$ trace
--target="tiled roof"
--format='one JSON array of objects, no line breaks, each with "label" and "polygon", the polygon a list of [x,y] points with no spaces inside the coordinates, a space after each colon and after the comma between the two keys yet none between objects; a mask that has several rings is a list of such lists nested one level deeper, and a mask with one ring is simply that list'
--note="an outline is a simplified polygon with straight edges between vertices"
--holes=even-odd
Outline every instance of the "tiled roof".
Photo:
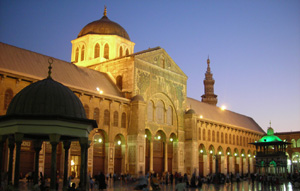
[{"label": "tiled roof", "polygon": [[195,111],[197,115],[202,115],[203,119],[207,119],[207,120],[216,122],[235,126],[244,128],[265,134],[265,133],[261,127],[250,117],[243,115],[227,110],[222,111],[219,107],[205,103],[199,101],[192,98],[187,98],[187,106],[191,106],[191,108]]},{"label": "tiled roof", "polygon": [[[119,97],[123,97],[120,92],[116,87],[115,84],[111,81],[107,74],[96,71],[91,69],[79,67],[71,63],[54,58],[52,66],[52,72],[51,77],[55,80],[71,88],[79,89],[85,91],[97,93],[96,87],[101,89],[106,95],[110,95]],[[7,72],[39,80],[45,79],[48,75],[48,62],[49,56],[44,55],[34,52],[16,47],[6,44],[0,42],[0,71]]]}]

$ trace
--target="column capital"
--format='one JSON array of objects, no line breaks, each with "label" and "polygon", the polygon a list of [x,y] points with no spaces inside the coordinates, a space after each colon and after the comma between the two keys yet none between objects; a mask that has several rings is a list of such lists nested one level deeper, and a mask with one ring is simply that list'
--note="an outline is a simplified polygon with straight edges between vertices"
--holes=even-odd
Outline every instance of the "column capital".
[{"label": "column capital", "polygon": [[80,137],[79,141],[80,143],[80,145],[88,145],[89,143],[88,138],[86,137]]},{"label": "column capital", "polygon": [[43,141],[39,140],[35,140],[34,142],[33,140],[33,145],[35,150],[40,150],[42,145]]},{"label": "column capital", "polygon": [[16,144],[18,142],[22,142],[24,135],[25,134],[20,133],[16,133],[15,132],[14,137]]},{"label": "column capital", "polygon": [[60,142],[60,138],[61,136],[57,134],[50,134],[49,136],[50,142],[51,144],[56,143],[58,144]]},{"label": "column capital", "polygon": [[64,141],[63,142],[63,146],[65,150],[68,150],[70,148],[71,142],[72,141],[66,140]]}]

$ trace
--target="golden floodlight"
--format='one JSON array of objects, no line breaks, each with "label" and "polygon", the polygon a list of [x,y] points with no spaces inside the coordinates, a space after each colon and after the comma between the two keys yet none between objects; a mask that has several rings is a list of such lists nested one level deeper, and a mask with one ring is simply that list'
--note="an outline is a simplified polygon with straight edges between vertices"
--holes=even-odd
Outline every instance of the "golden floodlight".
[{"label": "golden floodlight", "polygon": [[222,111],[226,110],[226,106],[224,105],[222,105],[221,108]]}]

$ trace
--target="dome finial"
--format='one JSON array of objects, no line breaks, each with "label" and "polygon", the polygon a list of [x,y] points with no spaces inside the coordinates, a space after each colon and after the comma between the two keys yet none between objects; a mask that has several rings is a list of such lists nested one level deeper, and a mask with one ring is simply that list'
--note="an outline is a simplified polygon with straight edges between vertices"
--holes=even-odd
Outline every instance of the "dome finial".
[{"label": "dome finial", "polygon": [[271,128],[271,119],[269,123],[270,125]]},{"label": "dome finial", "polygon": [[53,58],[50,57],[48,60],[49,65],[48,70],[49,68],[48,73],[48,78],[51,78],[51,75],[52,71],[51,73],[52,67],[53,66],[51,66],[53,62]]},{"label": "dome finial", "polygon": [[104,8],[104,12],[103,15],[106,16],[107,16],[107,8],[105,4]]}]

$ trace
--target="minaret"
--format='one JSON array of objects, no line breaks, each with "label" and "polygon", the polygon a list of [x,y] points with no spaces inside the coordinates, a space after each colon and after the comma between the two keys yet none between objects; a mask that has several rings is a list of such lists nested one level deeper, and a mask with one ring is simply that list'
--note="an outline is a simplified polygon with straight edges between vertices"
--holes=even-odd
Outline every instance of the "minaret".
[{"label": "minaret", "polygon": [[210,60],[208,56],[207,63],[207,70],[205,74],[205,78],[203,82],[204,82],[204,89],[205,93],[201,96],[202,98],[202,102],[207,103],[212,105],[216,105],[217,103],[217,95],[214,94],[214,85],[215,81],[212,76],[213,76],[210,69]]}]

